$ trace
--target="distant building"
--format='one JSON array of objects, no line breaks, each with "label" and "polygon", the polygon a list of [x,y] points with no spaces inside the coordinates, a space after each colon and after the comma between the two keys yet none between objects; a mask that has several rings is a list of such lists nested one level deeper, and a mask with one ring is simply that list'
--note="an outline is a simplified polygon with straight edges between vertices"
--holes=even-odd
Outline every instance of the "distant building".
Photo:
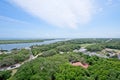
[{"label": "distant building", "polygon": [[24,47],[26,48],[24,49],[31,50],[31,48],[29,47]]},{"label": "distant building", "polygon": [[80,48],[79,52],[86,52],[88,50],[86,49],[82,47],[83,48]]},{"label": "distant building", "polygon": [[0,50],[0,54],[4,54],[1,52]]},{"label": "distant building", "polygon": [[72,64],[72,66],[80,66],[84,68],[88,68],[90,66],[87,64],[83,64],[80,62],[75,62],[70,64]]},{"label": "distant building", "polygon": [[60,52],[58,53],[63,54],[65,52]]},{"label": "distant building", "polygon": [[120,54],[118,54],[118,59],[120,59]]},{"label": "distant building", "polygon": [[86,52],[88,50],[86,49],[82,47],[82,49],[81,47],[78,51],[77,49],[73,50],[73,52]]}]

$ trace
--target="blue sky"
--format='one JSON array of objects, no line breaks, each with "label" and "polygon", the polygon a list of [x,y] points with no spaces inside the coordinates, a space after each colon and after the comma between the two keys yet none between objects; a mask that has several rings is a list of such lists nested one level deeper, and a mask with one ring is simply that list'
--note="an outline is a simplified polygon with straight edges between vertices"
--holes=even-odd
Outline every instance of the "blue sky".
[{"label": "blue sky", "polygon": [[0,0],[0,36],[1,40],[3,38],[111,38],[120,38],[120,0]]}]

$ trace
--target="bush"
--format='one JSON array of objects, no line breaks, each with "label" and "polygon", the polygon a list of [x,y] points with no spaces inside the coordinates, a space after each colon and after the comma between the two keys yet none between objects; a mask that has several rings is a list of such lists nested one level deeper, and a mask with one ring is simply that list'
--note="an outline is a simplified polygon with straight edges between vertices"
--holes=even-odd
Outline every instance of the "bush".
[{"label": "bush", "polygon": [[6,80],[11,76],[11,72],[13,71],[0,71],[0,80]]}]

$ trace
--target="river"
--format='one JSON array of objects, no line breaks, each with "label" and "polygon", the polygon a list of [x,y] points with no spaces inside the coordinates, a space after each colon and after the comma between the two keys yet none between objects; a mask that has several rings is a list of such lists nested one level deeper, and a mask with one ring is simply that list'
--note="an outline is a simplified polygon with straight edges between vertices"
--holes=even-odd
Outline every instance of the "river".
[{"label": "river", "polygon": [[19,43],[15,44],[17,43],[13,44],[0,44],[0,49],[5,50],[10,50],[15,48],[19,49],[32,46],[33,45],[40,45],[54,43],[60,41],[65,41],[65,39],[54,39],[56,40],[52,40],[40,42],[26,43]]}]

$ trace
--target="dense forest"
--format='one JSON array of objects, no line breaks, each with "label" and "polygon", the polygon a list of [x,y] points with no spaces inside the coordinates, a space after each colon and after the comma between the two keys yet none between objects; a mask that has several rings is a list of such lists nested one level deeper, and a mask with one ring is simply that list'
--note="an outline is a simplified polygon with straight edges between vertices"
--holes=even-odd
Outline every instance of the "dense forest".
[{"label": "dense forest", "polygon": [[0,68],[5,67],[18,63],[22,62],[29,58],[29,51],[24,49],[22,49],[19,51],[15,50],[14,52],[13,50],[11,54],[1,54],[0,57]]},{"label": "dense forest", "polygon": [[[118,50],[120,49],[120,39],[73,39],[75,40],[62,41],[50,44],[44,45],[35,45],[31,46],[31,53],[30,50],[22,49],[19,50],[15,49],[16,50],[13,49],[10,54],[1,54],[0,57],[0,66],[1,68],[5,67],[10,66],[17,63],[21,63],[24,61],[28,60],[30,55],[36,56],[39,55],[36,59],[29,61],[25,63],[18,68],[16,73],[13,76],[13,71],[11,70],[0,71],[0,80],[43,80],[120,80],[120,60],[116,57],[108,58],[104,58],[96,56],[95,55],[91,56],[83,54],[83,52],[74,52],[74,50],[78,50],[84,47],[85,49],[86,47],[87,51],[94,52],[101,52],[102,55],[102,50],[105,50],[106,48]],[[88,68],[85,68],[81,66],[73,66],[72,63],[79,62],[84,65],[85,64],[89,65],[88,66]]]},{"label": "dense forest", "polygon": [[[113,59],[106,59],[100,58],[95,56],[91,57],[84,55],[81,54],[83,53],[77,53],[79,54],[73,53],[66,53],[61,55],[59,54],[49,57],[45,57],[47,58],[40,57],[37,59],[33,61],[29,62],[22,66],[20,68],[17,72],[10,80],[120,80],[120,67],[119,69],[120,64],[119,60]],[[90,66],[86,69],[82,68],[83,67],[76,66],[76,67],[71,65],[69,61],[69,60],[73,60],[82,62],[83,63],[88,63],[89,65]]]}]

